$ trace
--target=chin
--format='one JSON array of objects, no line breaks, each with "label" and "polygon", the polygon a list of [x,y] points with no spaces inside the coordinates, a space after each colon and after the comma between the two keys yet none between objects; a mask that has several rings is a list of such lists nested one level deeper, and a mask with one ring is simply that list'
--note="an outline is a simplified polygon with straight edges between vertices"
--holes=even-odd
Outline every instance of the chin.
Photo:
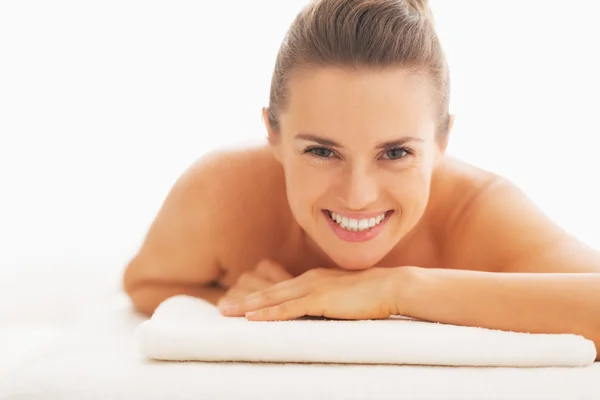
[{"label": "chin", "polygon": [[382,257],[372,257],[357,256],[359,255],[353,256],[350,252],[346,252],[343,254],[329,254],[329,256],[335,263],[339,268],[352,271],[356,271],[365,270],[373,267],[380,261]]}]

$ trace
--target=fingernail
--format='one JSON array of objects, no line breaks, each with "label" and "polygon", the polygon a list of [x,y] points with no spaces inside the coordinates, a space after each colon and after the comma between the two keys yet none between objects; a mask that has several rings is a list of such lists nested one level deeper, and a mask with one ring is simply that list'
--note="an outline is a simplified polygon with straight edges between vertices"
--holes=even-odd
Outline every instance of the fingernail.
[{"label": "fingernail", "polygon": [[256,311],[249,311],[251,312],[246,312],[245,315],[247,318],[251,318],[256,315]]},{"label": "fingernail", "polygon": [[220,304],[219,303],[218,309],[222,312],[227,312],[232,310],[234,305],[232,302],[224,302]]}]

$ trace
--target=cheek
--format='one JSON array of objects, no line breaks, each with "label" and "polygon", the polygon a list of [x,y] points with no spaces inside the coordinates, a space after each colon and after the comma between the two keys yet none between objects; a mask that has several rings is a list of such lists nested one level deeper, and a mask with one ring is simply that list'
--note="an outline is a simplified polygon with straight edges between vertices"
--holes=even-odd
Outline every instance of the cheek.
[{"label": "cheek", "polygon": [[288,199],[290,206],[296,214],[306,215],[313,212],[312,211],[317,204],[324,196],[331,183],[328,174],[324,173],[317,168],[305,162],[297,156],[291,157],[283,164],[284,168]]}]

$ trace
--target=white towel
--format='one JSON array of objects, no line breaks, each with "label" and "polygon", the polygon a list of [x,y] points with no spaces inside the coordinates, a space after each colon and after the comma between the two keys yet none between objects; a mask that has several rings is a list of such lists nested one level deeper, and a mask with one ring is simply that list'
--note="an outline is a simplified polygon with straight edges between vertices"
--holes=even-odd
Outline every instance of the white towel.
[{"label": "white towel", "polygon": [[594,362],[596,350],[593,342],[580,336],[569,334],[529,334],[441,324],[394,317],[384,320],[364,320],[356,321],[313,319],[265,322],[222,316],[216,307],[200,299],[186,296],[176,296],[163,301],[151,318],[140,325],[136,332],[142,354],[149,359],[176,361],[211,361],[310,363],[339,363],[462,366],[503,366],[507,367],[586,366]]}]

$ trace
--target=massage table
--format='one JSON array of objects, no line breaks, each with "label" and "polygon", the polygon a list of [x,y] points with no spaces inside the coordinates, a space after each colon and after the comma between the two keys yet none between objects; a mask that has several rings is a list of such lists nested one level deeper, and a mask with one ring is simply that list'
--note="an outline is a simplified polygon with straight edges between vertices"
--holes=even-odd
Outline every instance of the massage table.
[{"label": "massage table", "polygon": [[385,365],[225,362],[190,362],[160,361],[149,359],[140,352],[139,338],[136,334],[147,319],[133,310],[127,296],[119,293],[88,313],[54,341],[38,350],[36,354],[0,377],[0,399],[22,400],[147,399],[266,399],[406,399],[418,400],[459,399],[561,399],[600,400],[600,362],[582,367],[535,368],[423,366],[415,365]]}]

